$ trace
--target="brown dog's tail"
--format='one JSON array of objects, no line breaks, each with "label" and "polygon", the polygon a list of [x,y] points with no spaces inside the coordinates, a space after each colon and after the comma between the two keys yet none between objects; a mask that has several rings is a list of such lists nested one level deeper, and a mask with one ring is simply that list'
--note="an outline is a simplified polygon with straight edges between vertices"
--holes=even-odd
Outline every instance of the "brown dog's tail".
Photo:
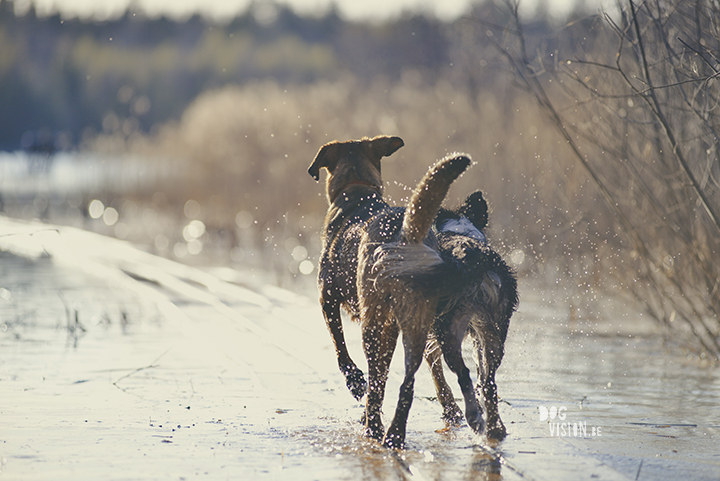
[{"label": "brown dog's tail", "polygon": [[470,156],[462,154],[453,154],[437,162],[425,175],[415,189],[406,208],[403,221],[402,232],[403,237],[406,242],[416,244],[421,243],[428,234],[443,201],[453,181],[457,179],[467,168],[471,162]]},{"label": "brown dog's tail", "polygon": [[447,157],[437,163],[427,172],[414,191],[403,215],[403,221],[400,239],[395,242],[384,243],[374,250],[372,271],[375,276],[375,282],[382,282],[386,279],[402,279],[421,289],[426,282],[443,273],[442,268],[444,264],[437,251],[426,245],[422,242],[428,234],[436,216],[452,182],[469,166],[471,160],[468,156],[456,154]]}]

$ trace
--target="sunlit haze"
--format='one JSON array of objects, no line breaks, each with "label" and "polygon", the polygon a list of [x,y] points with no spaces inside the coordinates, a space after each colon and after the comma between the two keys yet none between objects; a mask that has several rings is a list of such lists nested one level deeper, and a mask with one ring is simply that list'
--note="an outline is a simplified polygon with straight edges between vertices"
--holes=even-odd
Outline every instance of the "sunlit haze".
[{"label": "sunlit haze", "polygon": [[[218,20],[228,19],[245,10],[250,4],[251,0],[64,0],[15,0],[16,10],[23,13],[33,3],[39,16],[58,12],[67,17],[93,17],[101,19],[120,15],[131,5],[136,5],[150,16],[167,15],[171,17],[180,18],[199,13]],[[407,11],[429,13],[433,14],[444,20],[451,20],[460,16],[468,10],[473,0],[394,0],[390,2],[383,0],[282,0],[276,3],[289,5],[300,14],[324,13],[335,4],[342,16],[348,19],[382,19],[395,17]],[[570,9],[575,2],[571,0],[550,0],[546,3],[555,12],[562,13]],[[527,9],[533,9],[538,0],[529,0],[525,2]]]}]

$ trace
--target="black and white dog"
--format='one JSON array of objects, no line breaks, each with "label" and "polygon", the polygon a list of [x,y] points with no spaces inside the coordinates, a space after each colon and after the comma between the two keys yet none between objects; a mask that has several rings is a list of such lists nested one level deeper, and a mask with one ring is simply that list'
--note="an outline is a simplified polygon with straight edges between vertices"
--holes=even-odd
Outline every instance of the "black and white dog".
[{"label": "black and white dog", "polygon": [[434,332],[448,366],[458,377],[465,402],[465,414],[468,422],[482,417],[482,409],[478,404],[468,369],[463,361],[461,346],[466,335],[471,336],[474,342],[478,376],[477,393],[483,395],[487,412],[487,437],[502,440],[506,435],[506,430],[499,416],[497,390],[495,375],[503,357],[510,318],[518,305],[517,281],[514,272],[490,246],[484,231],[488,221],[488,205],[479,190],[466,198],[462,206],[454,210],[442,209],[437,215],[434,226],[439,245],[440,256],[447,263],[455,265],[463,287],[453,295],[443,298],[438,306]]}]

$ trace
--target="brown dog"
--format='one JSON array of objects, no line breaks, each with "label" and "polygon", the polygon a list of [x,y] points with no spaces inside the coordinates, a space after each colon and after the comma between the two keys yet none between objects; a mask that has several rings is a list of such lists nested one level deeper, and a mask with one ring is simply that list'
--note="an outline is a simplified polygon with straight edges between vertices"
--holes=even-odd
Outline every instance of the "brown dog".
[{"label": "brown dog", "polygon": [[[406,423],[413,396],[414,375],[422,361],[428,334],[435,318],[439,299],[458,288],[452,282],[454,277],[438,254],[436,241],[430,228],[450,185],[470,164],[470,158],[460,155],[450,156],[437,163],[421,181],[412,196],[407,208],[392,208],[382,200],[381,158],[392,154],[404,144],[398,137],[377,137],[358,141],[332,142],[322,147],[308,171],[318,181],[320,168],[327,169],[327,195],[330,206],[326,217],[319,273],[320,300],[328,327],[335,343],[339,366],[353,395],[358,399],[366,392],[363,375],[348,355],[339,314],[341,306],[362,323],[363,344],[368,363],[369,383],[365,417],[367,435],[384,442],[388,447],[403,447]],[[400,331],[402,331],[405,351],[405,374],[394,419],[386,435],[383,429],[380,413],[390,360]],[[476,431],[482,427],[469,420]]]},{"label": "brown dog", "polygon": [[319,180],[320,169],[325,168],[328,173],[326,180],[326,190],[329,207],[325,220],[322,242],[322,253],[318,269],[318,283],[321,305],[328,329],[334,342],[339,367],[346,379],[346,383],[353,396],[358,400],[366,393],[366,383],[363,374],[350,357],[345,342],[341,319],[341,308],[345,309],[355,320],[359,320],[359,309],[357,291],[357,269],[358,249],[362,231],[369,220],[388,207],[382,197],[381,158],[392,154],[404,145],[402,139],[395,137],[378,137],[359,141],[332,142],[323,146],[307,171],[315,180]]}]

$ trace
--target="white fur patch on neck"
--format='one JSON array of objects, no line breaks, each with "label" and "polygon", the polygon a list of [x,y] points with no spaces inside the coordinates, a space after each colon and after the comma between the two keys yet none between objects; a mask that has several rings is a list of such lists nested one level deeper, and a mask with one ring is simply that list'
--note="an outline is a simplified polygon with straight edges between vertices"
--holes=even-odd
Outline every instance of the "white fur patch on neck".
[{"label": "white fur patch on neck", "polygon": [[487,239],[483,232],[476,228],[468,218],[462,216],[458,219],[449,219],[442,224],[440,231],[448,231],[476,239],[484,244],[488,243]]}]

